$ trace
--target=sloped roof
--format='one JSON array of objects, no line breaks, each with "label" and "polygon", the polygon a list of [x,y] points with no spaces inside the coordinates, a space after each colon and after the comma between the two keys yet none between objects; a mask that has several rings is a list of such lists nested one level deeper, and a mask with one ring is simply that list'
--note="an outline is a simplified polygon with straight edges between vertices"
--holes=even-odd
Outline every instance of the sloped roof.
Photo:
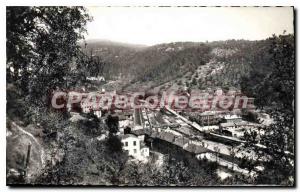
[{"label": "sloped roof", "polygon": [[253,124],[247,122],[241,121],[242,122],[238,122],[234,123],[235,122],[221,123],[220,126],[223,127],[227,127],[236,126],[240,126],[253,125]]},{"label": "sloped roof", "polygon": [[228,127],[235,126],[235,124],[231,122],[227,122],[229,123],[221,123],[220,126],[223,127]]},{"label": "sloped roof", "polygon": [[215,111],[205,111],[201,113],[200,116],[206,116],[217,115],[217,112]]},{"label": "sloped roof", "polygon": [[139,135],[143,135],[148,134],[149,135],[150,134],[150,130],[148,129],[139,129],[131,131],[132,134],[139,136]]},{"label": "sloped roof", "polygon": [[176,137],[173,143],[178,146],[182,147],[187,143],[189,142],[189,139],[184,137]]},{"label": "sloped roof", "polygon": [[192,135],[194,131],[189,127],[191,126],[182,126],[178,129],[175,130],[177,131],[184,134],[188,135]]},{"label": "sloped roof", "polygon": [[121,136],[120,135],[121,140],[126,139],[131,137],[132,138],[136,138],[138,137],[132,134],[126,134]]},{"label": "sloped roof", "polygon": [[236,115],[226,115],[225,114],[224,119],[228,120],[235,119],[240,119],[243,117]]},{"label": "sloped roof", "polygon": [[155,131],[156,132],[151,132],[150,137],[155,138],[159,136],[159,133]]},{"label": "sloped roof", "polygon": [[202,153],[207,152],[207,148],[206,150],[205,148],[198,145],[196,145],[191,143],[189,144],[185,147],[184,146],[184,150],[185,150],[192,153],[198,154]]},{"label": "sloped roof", "polygon": [[173,134],[169,132],[162,132],[159,134],[159,138],[160,138],[167,141],[172,143],[174,140],[176,136]]}]

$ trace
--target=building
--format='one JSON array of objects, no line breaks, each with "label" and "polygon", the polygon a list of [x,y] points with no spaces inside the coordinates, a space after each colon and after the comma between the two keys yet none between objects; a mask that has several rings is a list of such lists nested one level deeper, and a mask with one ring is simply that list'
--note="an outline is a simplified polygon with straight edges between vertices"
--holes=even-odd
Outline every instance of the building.
[{"label": "building", "polygon": [[126,134],[121,136],[121,141],[123,145],[123,149],[128,152],[128,155],[134,157],[134,158],[139,160],[143,160],[147,159],[148,156],[149,158],[149,148],[146,146],[144,144],[138,137],[132,134]]},{"label": "building", "polygon": [[102,111],[100,110],[95,110],[93,111],[95,115],[99,118],[102,116]]},{"label": "building", "polygon": [[[234,122],[224,123],[220,123],[219,128],[220,133],[222,133],[224,135],[231,136],[235,137],[240,138],[244,136],[244,132],[248,130],[258,130],[255,128],[259,125],[257,124],[244,121],[238,121],[240,122],[232,123]],[[230,133],[231,135],[228,134]]]},{"label": "building", "polygon": [[196,155],[199,154],[206,153],[208,150],[202,146],[198,144],[196,143],[198,142],[194,142],[190,140],[190,141],[183,146],[183,149],[191,153]]},{"label": "building", "polygon": [[236,128],[236,124],[232,122],[227,122],[229,123],[220,123],[219,127],[220,129],[221,130],[231,128]]},{"label": "building", "polygon": [[151,133],[150,129],[139,129],[137,130],[132,130],[131,133],[132,134],[139,138],[141,142],[144,142],[145,140],[146,135],[148,135],[148,137]]},{"label": "building", "polygon": [[132,125],[132,122],[129,120],[119,120],[119,131],[120,131],[122,135],[123,133],[124,135],[125,131],[129,133],[130,133]]},{"label": "building", "polygon": [[220,122],[220,118],[218,114],[214,111],[206,111],[202,113],[199,116],[200,124],[203,125],[215,125],[219,123]]},{"label": "building", "polygon": [[225,115],[224,118],[225,122],[228,123],[237,123],[242,121],[242,117],[237,115]]},{"label": "building", "polygon": [[215,90],[214,95],[219,96],[223,95],[223,90],[220,88],[219,88]]},{"label": "building", "polygon": [[133,116],[134,125],[133,130],[143,129],[143,125],[144,127],[143,123],[142,110],[140,109],[134,109]]},{"label": "building", "polygon": [[81,100],[81,108],[83,113],[87,113],[91,112],[92,108],[92,106],[87,102],[86,102],[85,98],[82,102]]}]

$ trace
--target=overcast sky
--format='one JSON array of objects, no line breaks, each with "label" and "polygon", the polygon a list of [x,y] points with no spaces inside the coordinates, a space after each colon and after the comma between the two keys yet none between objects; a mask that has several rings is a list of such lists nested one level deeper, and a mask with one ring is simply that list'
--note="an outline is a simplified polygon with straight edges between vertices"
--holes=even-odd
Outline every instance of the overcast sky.
[{"label": "overcast sky", "polygon": [[142,7],[88,7],[88,11],[94,19],[87,27],[88,31],[88,35],[86,35],[86,39],[103,39],[120,42],[138,44],[152,45],[160,43],[166,43],[180,41],[191,41],[200,42],[231,39],[239,39],[258,40],[267,38],[274,34],[281,34],[285,30],[289,33],[293,33],[293,9],[290,7],[239,7],[235,8],[231,7]]}]

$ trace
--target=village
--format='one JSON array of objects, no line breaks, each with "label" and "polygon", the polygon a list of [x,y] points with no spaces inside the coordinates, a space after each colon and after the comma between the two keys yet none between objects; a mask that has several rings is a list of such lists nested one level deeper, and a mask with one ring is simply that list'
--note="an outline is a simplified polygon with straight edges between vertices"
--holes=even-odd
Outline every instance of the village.
[{"label": "village", "polygon": [[[163,159],[167,154],[162,153],[152,145],[164,145],[160,142],[166,142],[177,147],[185,152],[190,154],[199,160],[205,160],[216,163],[222,168],[217,172],[222,179],[230,177],[232,172],[238,173],[250,178],[256,178],[257,172],[265,170],[261,163],[268,160],[268,157],[263,157],[256,153],[260,150],[263,151],[266,147],[260,143],[260,138],[264,133],[264,127],[272,121],[268,114],[255,112],[254,99],[248,99],[247,109],[232,109],[226,110],[219,108],[209,108],[200,112],[187,109],[183,110],[178,110],[172,105],[153,108],[145,107],[134,109],[119,109],[115,106],[108,108],[95,109],[87,102],[88,98],[86,93],[79,105],[83,113],[93,113],[104,122],[108,115],[118,118],[119,130],[117,134],[121,141],[123,146],[123,150],[126,151],[131,161],[146,163],[155,156],[159,160],[158,164],[162,164]],[[247,138],[251,137],[256,141],[252,146],[247,145]],[[221,88],[211,92],[215,95],[219,96],[223,94]],[[245,163],[241,165],[241,162],[255,162],[251,168]],[[231,91],[229,93],[233,98],[238,92]],[[140,103],[146,102],[144,99],[139,99]]]}]

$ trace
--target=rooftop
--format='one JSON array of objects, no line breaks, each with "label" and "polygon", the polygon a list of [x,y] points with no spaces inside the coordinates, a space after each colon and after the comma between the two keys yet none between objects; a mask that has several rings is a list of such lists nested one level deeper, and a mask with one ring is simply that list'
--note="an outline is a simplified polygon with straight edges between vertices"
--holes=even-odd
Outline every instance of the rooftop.
[{"label": "rooftop", "polygon": [[200,114],[200,116],[214,115],[218,114],[215,112],[217,111],[206,111]]},{"label": "rooftop", "polygon": [[121,140],[129,138],[136,138],[138,137],[132,134],[126,134],[121,136],[120,135]]},{"label": "rooftop", "polygon": [[241,116],[235,115],[226,115],[225,114],[224,119],[228,120],[233,119],[241,119]]},{"label": "rooftop", "polygon": [[148,129],[139,129],[131,131],[132,134],[137,136],[141,135],[145,135],[148,134],[149,135],[150,134],[150,130]]},{"label": "rooftop", "polygon": [[159,138],[163,139],[164,140],[172,143],[174,140],[176,136],[173,134],[169,132],[162,132],[159,134]]},{"label": "rooftop", "polygon": [[173,143],[178,146],[182,147],[187,143],[189,142],[189,139],[185,137],[179,137],[175,138],[175,141]]},{"label": "rooftop", "polygon": [[197,154],[203,153],[207,152],[207,148],[206,150],[205,148],[195,144],[189,143],[191,144],[189,144],[185,147],[184,148],[186,151]]}]

